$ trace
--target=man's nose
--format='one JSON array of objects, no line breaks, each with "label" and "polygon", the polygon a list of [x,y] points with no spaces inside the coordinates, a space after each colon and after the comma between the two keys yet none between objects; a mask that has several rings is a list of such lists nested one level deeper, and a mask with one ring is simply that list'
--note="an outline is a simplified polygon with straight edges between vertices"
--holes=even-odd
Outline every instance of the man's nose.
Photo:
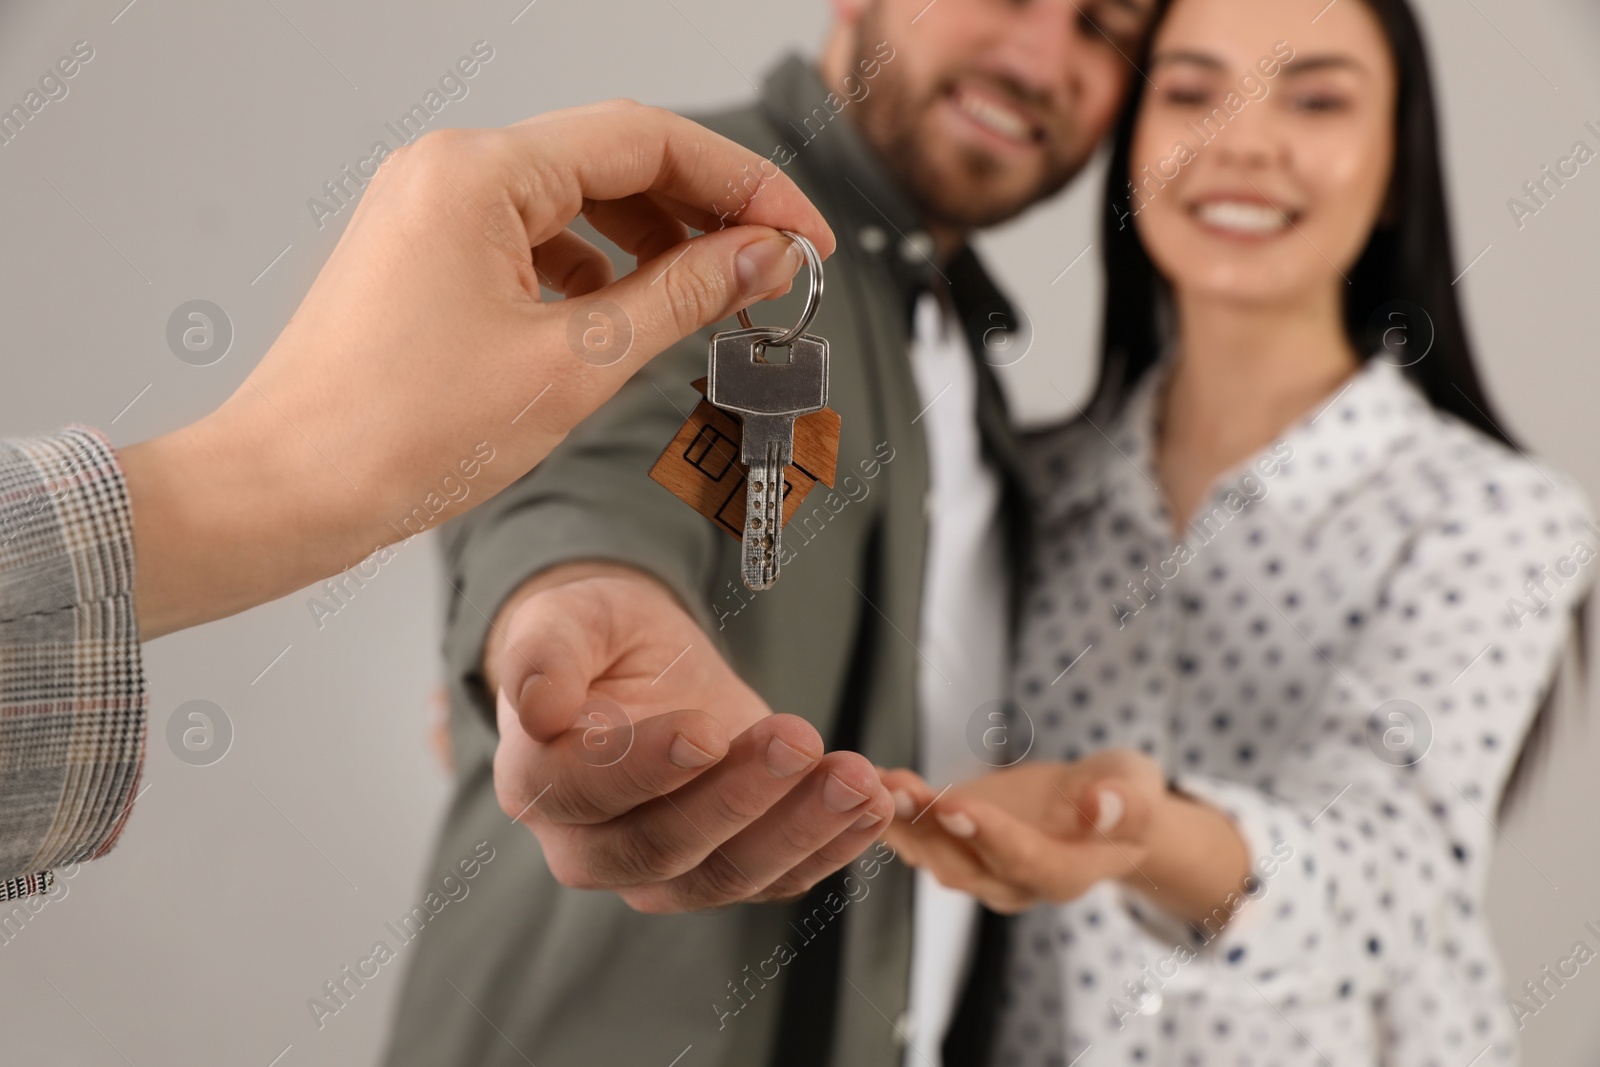
[{"label": "man's nose", "polygon": [[1086,36],[1081,23],[1084,17],[1074,0],[1024,0],[1007,12],[1008,25],[1001,51],[1001,61],[1012,77],[1040,100],[1055,108],[1066,107],[1078,92],[1084,71],[1084,52],[1095,43]]}]

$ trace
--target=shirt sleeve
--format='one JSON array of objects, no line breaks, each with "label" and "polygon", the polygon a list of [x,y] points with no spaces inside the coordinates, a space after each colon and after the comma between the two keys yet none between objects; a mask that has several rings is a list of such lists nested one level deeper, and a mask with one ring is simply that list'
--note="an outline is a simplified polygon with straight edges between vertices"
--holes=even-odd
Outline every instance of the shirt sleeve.
[{"label": "shirt sleeve", "polygon": [[[1572,632],[1572,614],[1593,581],[1599,542],[1582,497],[1529,464],[1476,475],[1415,534],[1382,587],[1373,616],[1346,648],[1328,651],[1327,689],[1264,787],[1207,775],[1179,775],[1174,785],[1230,814],[1255,861],[1247,889],[1203,929],[1186,931],[1197,951],[1228,977],[1245,978],[1274,1004],[1382,995],[1426,957],[1441,965],[1460,954],[1480,916],[1502,793],[1532,718],[1557,673]],[[1124,900],[1150,934],[1172,945],[1173,922],[1127,892]]]},{"label": "shirt sleeve", "polygon": [[0,441],[0,901],[49,891],[51,869],[104,855],[115,844],[130,810],[143,762],[147,705],[133,592],[134,562],[130,506],[123,477],[110,444],[94,430],[75,426],[53,436]]}]

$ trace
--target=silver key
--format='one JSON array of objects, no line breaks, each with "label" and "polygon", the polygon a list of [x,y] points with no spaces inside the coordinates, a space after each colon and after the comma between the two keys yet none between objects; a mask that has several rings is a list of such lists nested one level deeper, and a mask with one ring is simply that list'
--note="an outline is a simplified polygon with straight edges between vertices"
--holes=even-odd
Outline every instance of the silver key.
[{"label": "silver key", "polygon": [[741,458],[749,468],[742,548],[743,582],[752,590],[767,590],[776,580],[779,569],[785,477],[784,468],[792,463],[794,419],[826,407],[828,396],[828,342],[811,334],[801,334],[789,344],[789,362],[772,364],[763,357],[768,342],[783,337],[785,332],[774,328],[752,328],[712,335],[707,392],[711,404],[742,418]]}]

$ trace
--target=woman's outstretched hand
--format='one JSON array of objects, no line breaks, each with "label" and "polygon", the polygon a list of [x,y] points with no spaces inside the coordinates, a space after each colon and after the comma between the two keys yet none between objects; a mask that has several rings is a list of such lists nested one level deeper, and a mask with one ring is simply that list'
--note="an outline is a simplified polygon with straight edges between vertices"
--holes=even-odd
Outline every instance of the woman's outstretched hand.
[{"label": "woman's outstretched hand", "polygon": [[1135,749],[1100,751],[1075,762],[1027,762],[982,776],[940,793],[911,770],[884,771],[881,777],[896,801],[896,816],[884,837],[904,861],[930,871],[945,886],[967,892],[996,912],[1017,913],[1039,904],[1073,901],[1099,882],[1113,880],[1138,891],[1177,917],[1198,922],[1243,885],[1249,867],[1245,843],[1229,819],[1213,807],[1169,789],[1161,766]]}]

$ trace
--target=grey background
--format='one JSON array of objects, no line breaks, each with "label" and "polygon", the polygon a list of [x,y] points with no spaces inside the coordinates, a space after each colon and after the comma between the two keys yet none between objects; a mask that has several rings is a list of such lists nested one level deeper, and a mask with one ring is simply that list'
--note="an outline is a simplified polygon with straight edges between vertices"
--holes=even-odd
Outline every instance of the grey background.
[{"label": "grey background", "polygon": [[[130,444],[200,415],[234,390],[296,306],[349,212],[318,230],[305,204],[481,38],[496,54],[437,125],[501,124],[552,108],[620,94],[683,108],[743,99],[777,53],[819,43],[829,15],[821,1],[753,7],[733,0],[506,0],[321,4],[300,0],[106,0],[91,4],[0,2],[0,105],[9,107],[79,39],[96,55],[0,158],[0,316],[5,340],[0,432],[20,435],[83,420]],[[438,676],[434,546],[414,542],[319,631],[302,593],[217,625],[160,640],[147,649],[152,698],[147,789],[115,854],[76,873],[69,890],[0,950],[0,1060],[84,1064],[358,1064],[376,1056],[406,950],[319,1032],[305,1003],[424,895],[426,850],[445,798],[445,779],[426,743],[429,707]],[[1590,0],[1425,0],[1443,93],[1461,265],[1489,247],[1462,281],[1492,390],[1516,433],[1600,497],[1600,460],[1594,451],[1595,284],[1600,277],[1600,163],[1589,166],[1519,233],[1505,201],[1600,119],[1600,17]],[[1565,955],[1600,913],[1600,855],[1591,830],[1600,800],[1600,740],[1574,703],[1533,799],[1505,828],[1493,876],[1492,915],[1513,986]],[[982,241],[1001,275],[1036,323],[1035,346],[1003,379],[1026,419],[1055,417],[1086,390],[1099,287],[1093,253],[1061,273],[1090,242],[1094,176],[1064,198]],[[1587,967],[1524,1030],[1526,1062],[1554,1067],[1594,1063],[1600,1043],[1600,968]],[[165,343],[168,315],[194,298],[221,304],[235,327],[231,352],[208,368],[181,363]],[[181,762],[165,743],[168,716],[188,700],[214,701],[233,723],[232,750],[210,767]]]}]

